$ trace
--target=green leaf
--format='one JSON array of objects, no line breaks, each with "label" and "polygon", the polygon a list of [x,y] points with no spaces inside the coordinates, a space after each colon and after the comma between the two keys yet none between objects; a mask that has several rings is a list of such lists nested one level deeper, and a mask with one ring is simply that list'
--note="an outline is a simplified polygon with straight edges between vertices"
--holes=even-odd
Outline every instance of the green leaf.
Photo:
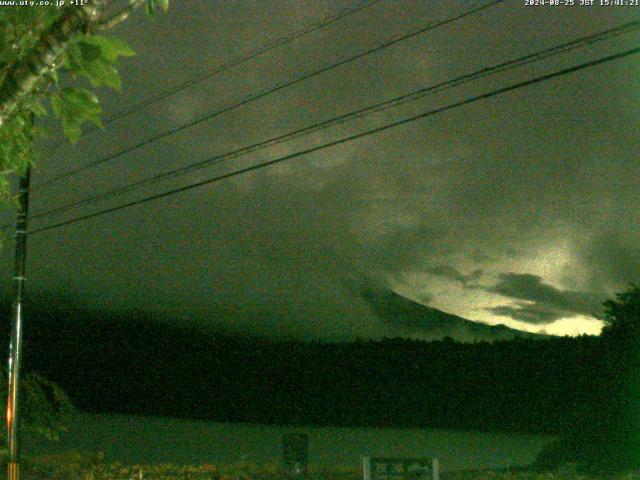
[{"label": "green leaf", "polygon": [[80,49],[79,44],[74,42],[69,44],[67,48],[66,53],[64,57],[64,67],[69,70],[75,73],[81,73],[82,71],[83,60],[82,53]]},{"label": "green leaf", "polygon": [[52,138],[52,136],[48,130],[42,127],[38,126],[34,126],[32,131],[32,135],[34,138],[39,137],[44,139],[48,139]]},{"label": "green leaf", "polygon": [[52,80],[55,86],[59,84],[59,79],[57,70],[54,69],[47,71],[46,76],[47,76],[52,79]]},{"label": "green leaf", "polygon": [[91,62],[97,59],[102,54],[102,50],[100,46],[83,41],[78,43],[79,50],[83,60],[87,62]]},{"label": "green leaf", "polygon": [[85,122],[91,122],[102,128],[100,117],[102,110],[97,97],[91,92],[85,89],[80,89],[70,88],[64,90],[58,95],[51,98],[52,107],[55,115],[62,119],[64,133],[71,143],[75,143],[79,140],[82,130],[82,124]]},{"label": "green leaf", "polygon": [[136,54],[125,42],[119,39],[96,35],[92,36],[80,36],[68,46],[65,67],[71,71],[86,77],[94,87],[105,86],[120,90],[121,86],[121,80],[117,70],[114,65],[119,56],[130,56]]},{"label": "green leaf", "polygon": [[100,49],[103,57],[107,59],[108,61],[113,62],[120,56],[134,56],[135,52],[126,42],[118,38],[98,35],[85,36],[80,43],[96,47]]},{"label": "green leaf", "polygon": [[[0,171],[23,172],[28,165],[32,163],[33,159],[33,144],[32,140],[33,134],[32,114],[28,108],[24,108],[9,119],[9,120],[0,130]],[[6,202],[8,193],[3,184],[0,184],[0,202]],[[2,174],[1,179],[7,179]]]},{"label": "green leaf", "polygon": [[42,117],[47,115],[47,111],[45,107],[43,107],[41,103],[38,101],[34,101],[28,105],[29,110],[35,114],[37,116]]},{"label": "green leaf", "polygon": [[51,103],[54,114],[58,117],[62,117],[64,108],[63,107],[63,103],[62,99],[58,96],[52,96],[51,99]]},{"label": "green leaf", "polygon": [[169,0],[147,0],[146,5],[146,11],[149,16],[154,16],[158,7],[159,7],[166,13],[169,7]]},{"label": "green leaf", "polygon": [[101,58],[84,66],[82,73],[86,76],[94,87],[98,87],[104,85],[115,89],[119,91],[121,86],[121,82],[119,74],[115,67],[114,67],[108,62],[102,58]]},{"label": "green leaf", "polygon": [[156,11],[156,0],[147,0],[146,5],[146,10],[148,15],[150,16],[154,16]]}]

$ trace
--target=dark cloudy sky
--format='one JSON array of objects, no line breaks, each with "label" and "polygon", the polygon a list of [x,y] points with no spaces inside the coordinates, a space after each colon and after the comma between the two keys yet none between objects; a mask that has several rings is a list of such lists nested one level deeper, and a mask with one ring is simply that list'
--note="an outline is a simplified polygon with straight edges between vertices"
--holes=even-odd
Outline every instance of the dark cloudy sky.
[{"label": "dark cloudy sky", "polygon": [[[557,334],[598,333],[601,323],[593,317],[602,301],[640,277],[639,56],[632,56],[479,102],[242,176],[32,236],[29,241],[29,288],[32,295],[52,294],[95,307],[148,309],[203,325],[220,324],[256,332],[331,338],[374,337],[398,333],[376,318],[362,291],[368,288],[388,288],[424,304],[477,321]],[[521,0],[508,1],[310,79],[32,194],[33,213],[299,128],[358,108],[639,18],[638,7],[526,7]],[[32,179],[35,184],[260,91],[470,7],[467,1],[382,0],[377,4],[155,104],[86,137],[76,147],[46,148]],[[122,62],[123,93],[102,93],[106,112],[112,114],[259,46],[288,35],[360,1],[343,0],[175,0],[169,13],[151,22],[139,14],[117,30],[139,54]],[[530,78],[633,47],[640,38],[636,32],[453,89],[415,102],[78,210],[32,223],[36,227],[248,166]],[[11,244],[6,242],[3,254],[5,291],[11,276]]]}]

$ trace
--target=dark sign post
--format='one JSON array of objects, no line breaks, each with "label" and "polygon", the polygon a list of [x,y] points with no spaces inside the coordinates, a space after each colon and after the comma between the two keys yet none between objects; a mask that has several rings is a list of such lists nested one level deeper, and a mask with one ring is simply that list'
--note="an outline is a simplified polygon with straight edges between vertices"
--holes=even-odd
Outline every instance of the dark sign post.
[{"label": "dark sign post", "polygon": [[307,462],[308,443],[308,439],[307,435],[298,433],[283,434],[283,461],[286,474],[288,479],[306,479],[308,460]]},{"label": "dark sign post", "polygon": [[438,459],[392,458],[365,457],[363,462],[364,480],[439,480]]}]

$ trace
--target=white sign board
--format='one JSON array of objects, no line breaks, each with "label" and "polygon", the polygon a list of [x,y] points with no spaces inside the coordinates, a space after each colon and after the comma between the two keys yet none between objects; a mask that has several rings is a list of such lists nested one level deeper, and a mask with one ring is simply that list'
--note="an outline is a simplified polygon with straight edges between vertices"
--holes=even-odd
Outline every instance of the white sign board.
[{"label": "white sign board", "polygon": [[375,457],[364,457],[363,462],[363,466],[364,480],[439,480],[439,467],[437,459],[397,458]]}]

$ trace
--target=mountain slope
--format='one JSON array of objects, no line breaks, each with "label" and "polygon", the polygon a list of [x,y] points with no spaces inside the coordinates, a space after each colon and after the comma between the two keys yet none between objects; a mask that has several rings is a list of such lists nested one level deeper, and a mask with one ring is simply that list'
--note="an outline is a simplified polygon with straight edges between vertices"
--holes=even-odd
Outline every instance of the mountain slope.
[{"label": "mountain slope", "polygon": [[425,337],[431,339],[441,339],[445,337],[450,337],[461,342],[510,340],[517,337],[522,338],[542,338],[546,335],[535,334],[510,328],[504,325],[494,326],[469,320],[462,317],[444,312],[440,310],[417,303],[390,290],[376,290],[370,289],[363,292],[363,296],[369,303],[372,309],[379,319],[397,328],[407,335]]}]

